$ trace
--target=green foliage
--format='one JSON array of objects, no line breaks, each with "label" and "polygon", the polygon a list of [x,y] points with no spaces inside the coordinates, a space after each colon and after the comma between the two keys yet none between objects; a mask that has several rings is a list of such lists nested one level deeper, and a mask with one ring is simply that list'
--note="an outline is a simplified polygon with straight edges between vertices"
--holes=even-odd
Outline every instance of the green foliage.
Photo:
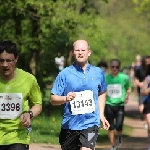
[{"label": "green foliage", "polygon": [[136,6],[135,9],[137,13],[145,12],[149,11],[150,7],[150,0],[133,0],[133,3],[137,5]]},{"label": "green foliage", "polygon": [[[84,39],[88,40],[92,51],[92,54],[89,61],[96,66],[100,59],[104,58],[108,61],[112,58],[116,57],[121,59],[123,65],[130,65],[134,59],[134,54],[139,53],[142,55],[149,54],[149,46],[150,48],[149,37],[150,33],[149,28],[150,24],[149,8],[149,0],[137,1],[135,0],[131,1],[121,0],[123,1],[111,0],[112,1],[104,0],[91,1],[85,0],[84,1],[68,0],[64,1],[60,0],[44,0],[46,1],[38,0],[26,0],[18,1],[20,0],[13,1],[9,0],[5,0],[1,6],[0,4],[0,20],[1,26],[0,31],[1,39],[11,39],[16,42],[20,52],[20,56],[18,66],[19,67],[34,74],[37,78],[42,89],[48,82],[52,82],[58,72],[54,60],[54,59],[59,51],[66,57],[66,67],[71,63],[70,58],[70,51],[72,48],[72,43],[77,39]],[[134,9],[139,5],[140,11],[138,15]],[[141,11],[142,7],[143,11]]]}]

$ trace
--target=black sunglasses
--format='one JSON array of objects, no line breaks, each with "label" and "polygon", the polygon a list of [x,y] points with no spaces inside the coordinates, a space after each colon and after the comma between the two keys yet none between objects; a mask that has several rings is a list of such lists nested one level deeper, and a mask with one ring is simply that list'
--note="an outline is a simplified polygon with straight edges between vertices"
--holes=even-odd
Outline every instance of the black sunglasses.
[{"label": "black sunglasses", "polygon": [[119,69],[119,66],[111,66],[111,68],[114,68]]}]

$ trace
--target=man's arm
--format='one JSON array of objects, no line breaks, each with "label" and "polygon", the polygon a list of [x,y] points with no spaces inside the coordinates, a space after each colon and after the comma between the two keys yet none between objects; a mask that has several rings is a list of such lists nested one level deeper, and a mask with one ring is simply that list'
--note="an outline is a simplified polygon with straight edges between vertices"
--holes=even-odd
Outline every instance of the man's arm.
[{"label": "man's arm", "polygon": [[150,92],[150,88],[148,88],[148,83],[150,82],[148,78],[149,77],[146,77],[143,83],[143,86],[141,88],[141,94],[144,95],[148,95]]},{"label": "man's arm", "polygon": [[99,107],[100,115],[101,116],[103,117],[104,116],[104,112],[106,99],[106,92],[102,92],[104,93],[99,93],[98,100]]},{"label": "man's arm", "polygon": [[110,126],[107,120],[105,119],[104,114],[105,105],[106,99],[106,92],[101,92],[103,93],[99,93],[98,100],[98,105],[100,113],[100,119],[103,125],[102,128],[108,130]]},{"label": "man's arm", "polygon": [[134,85],[137,87],[142,87],[143,83],[144,82],[140,82],[138,78],[137,80],[136,76],[134,80]]},{"label": "man's arm", "polygon": [[50,103],[53,105],[60,105],[66,103],[66,96],[60,96],[52,94],[51,93]]},{"label": "man's arm", "polygon": [[35,105],[31,107],[30,111],[34,112],[33,113],[33,118],[37,117],[41,112],[42,110],[42,105]]},{"label": "man's arm", "polygon": [[131,88],[130,88],[126,91],[125,104],[128,103],[130,92],[131,94]]},{"label": "man's arm", "polygon": [[68,96],[60,96],[52,94],[51,95],[50,103],[53,105],[60,105],[70,101],[74,99],[76,95],[75,93],[71,92],[70,92],[66,95]]},{"label": "man's arm", "polygon": [[35,118],[36,117],[41,113],[42,109],[42,105],[35,105],[31,107],[30,111],[32,111],[33,115],[32,117],[31,117],[29,112],[26,112],[24,113],[20,116],[22,124],[24,127],[28,127],[31,123],[31,119]]}]

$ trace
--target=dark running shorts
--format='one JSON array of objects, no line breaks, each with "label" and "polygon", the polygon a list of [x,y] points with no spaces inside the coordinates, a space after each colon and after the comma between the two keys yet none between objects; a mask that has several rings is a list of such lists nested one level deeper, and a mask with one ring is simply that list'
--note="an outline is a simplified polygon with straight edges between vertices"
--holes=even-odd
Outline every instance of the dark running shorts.
[{"label": "dark running shorts", "polygon": [[59,138],[59,142],[61,146],[62,150],[80,150],[80,147],[84,147],[91,148],[93,150],[94,150],[96,142],[98,135],[98,127],[96,126],[92,126],[94,127],[90,127],[86,129],[81,130],[77,130],[61,129],[61,130]]},{"label": "dark running shorts", "polygon": [[150,112],[150,102],[145,101],[144,103],[144,107],[143,112],[145,114],[149,114]]},{"label": "dark running shorts", "polygon": [[29,150],[29,145],[17,143],[16,144],[6,145],[0,145],[0,150]]},{"label": "dark running shorts", "polygon": [[105,116],[110,125],[110,126],[109,130],[113,130],[116,129],[117,131],[121,131],[123,127],[124,115],[125,115],[124,110],[124,106],[113,106],[106,104],[105,107]]}]

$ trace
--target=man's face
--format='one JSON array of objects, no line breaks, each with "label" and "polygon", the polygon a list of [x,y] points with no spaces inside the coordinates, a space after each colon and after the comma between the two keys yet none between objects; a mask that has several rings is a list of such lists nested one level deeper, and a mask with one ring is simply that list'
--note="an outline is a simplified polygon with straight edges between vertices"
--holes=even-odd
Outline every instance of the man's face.
[{"label": "man's face", "polygon": [[148,65],[150,64],[150,58],[148,58],[145,60],[145,64]]},{"label": "man's face", "polygon": [[14,72],[15,68],[15,65],[18,59],[17,57],[15,60],[14,54],[10,54],[5,51],[4,52],[0,54],[0,74],[4,77],[8,78],[12,76]]},{"label": "man's face", "polygon": [[91,52],[88,47],[88,43],[86,41],[82,40],[79,40],[75,42],[74,45],[74,50],[72,51],[72,55],[73,55],[76,61],[76,62],[81,63],[86,63],[88,60],[89,55],[90,57]]},{"label": "man's face", "polygon": [[117,75],[119,71],[120,67],[118,62],[116,61],[112,61],[110,65],[111,72],[113,75]]}]

